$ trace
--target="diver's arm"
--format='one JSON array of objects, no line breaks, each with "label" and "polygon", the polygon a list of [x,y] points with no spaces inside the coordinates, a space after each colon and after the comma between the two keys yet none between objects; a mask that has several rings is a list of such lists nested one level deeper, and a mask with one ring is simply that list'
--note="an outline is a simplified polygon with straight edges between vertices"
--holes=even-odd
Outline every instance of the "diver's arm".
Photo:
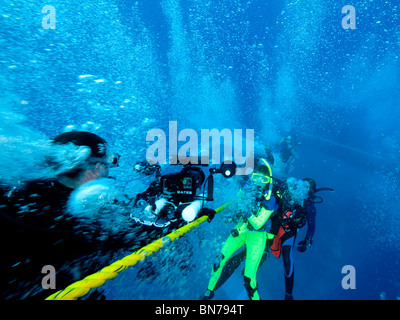
[{"label": "diver's arm", "polygon": [[316,217],[316,209],[314,205],[313,204],[307,207],[307,228],[306,239],[310,238],[312,239],[313,238],[315,233]]},{"label": "diver's arm", "polygon": [[159,185],[157,180],[156,180],[152,182],[151,183],[147,189],[143,192],[136,195],[134,203],[135,206],[139,200],[142,199],[146,201],[147,201],[152,197],[159,195],[161,193],[161,189]]},{"label": "diver's arm", "polygon": [[295,159],[299,159],[299,156],[296,151],[293,147],[292,145],[288,145],[288,148],[291,154]]},{"label": "diver's arm", "polygon": [[271,196],[271,197],[268,201],[264,200],[263,205],[259,211],[255,215],[250,213],[251,214],[248,214],[247,218],[249,222],[255,230],[259,230],[267,221],[271,216],[275,209],[276,204],[276,200],[274,196]]},{"label": "diver's arm", "polygon": [[210,222],[212,221],[216,213],[217,212],[213,209],[209,208],[201,208],[197,217],[195,218],[199,218],[203,216],[208,216],[207,221]]},{"label": "diver's arm", "polygon": [[313,204],[307,207],[307,232],[305,237],[303,241],[299,242],[297,249],[301,252],[305,252],[312,244],[314,235],[315,233],[316,209],[314,205]]}]

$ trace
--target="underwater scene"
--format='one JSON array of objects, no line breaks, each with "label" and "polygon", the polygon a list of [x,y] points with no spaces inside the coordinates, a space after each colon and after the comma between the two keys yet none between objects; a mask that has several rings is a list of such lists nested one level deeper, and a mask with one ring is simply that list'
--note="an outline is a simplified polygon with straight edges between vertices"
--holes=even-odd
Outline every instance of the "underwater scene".
[{"label": "underwater scene", "polygon": [[1,204],[0,227],[2,252],[0,292],[2,300],[39,299],[168,300],[400,300],[400,180],[400,5],[399,1],[266,0],[0,0],[0,172]]}]

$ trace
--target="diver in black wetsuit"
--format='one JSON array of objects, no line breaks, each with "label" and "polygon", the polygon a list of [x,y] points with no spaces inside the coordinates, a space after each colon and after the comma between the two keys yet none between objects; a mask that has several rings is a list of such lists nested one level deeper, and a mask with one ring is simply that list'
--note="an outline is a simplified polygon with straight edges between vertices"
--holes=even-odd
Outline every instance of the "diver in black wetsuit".
[{"label": "diver in black wetsuit", "polygon": [[[293,251],[298,229],[302,228],[307,223],[308,228],[304,240],[299,242],[297,248],[299,252],[304,252],[311,246],[315,231],[316,209],[313,201],[315,190],[315,181],[309,177],[302,180],[298,180],[294,178],[290,178],[286,180],[284,189],[279,191],[281,195],[279,207],[276,214],[272,219],[272,225],[271,230],[275,235],[273,243],[270,247],[272,254],[279,258],[282,253],[284,270],[285,284],[285,300],[293,300],[294,270]],[[296,197],[293,193],[300,192],[302,185],[306,191],[303,196]]]},{"label": "diver in black wetsuit", "polygon": [[298,158],[299,160],[299,156],[293,146],[293,142],[291,136],[287,136],[287,137],[281,139],[276,151],[279,153],[280,159],[282,162],[286,164],[285,171],[286,174],[289,174],[292,169],[293,169],[294,163]]},{"label": "diver in black wetsuit", "polygon": [[[260,264],[261,264],[268,258],[268,248],[270,247],[272,254],[277,257],[282,256],[284,269],[285,285],[285,300],[293,300],[294,273],[293,250],[298,229],[307,224],[307,230],[305,238],[298,243],[297,250],[304,253],[312,244],[313,239],[315,232],[316,210],[314,203],[322,203],[322,198],[315,195],[319,190],[334,191],[333,189],[327,188],[316,189],[316,185],[314,180],[310,178],[302,179],[309,184],[307,191],[307,195],[300,195],[291,197],[289,190],[298,185],[302,185],[301,181],[294,178],[289,178],[289,183],[293,186],[289,188],[287,179],[285,182],[280,181],[274,186],[273,193],[279,201],[277,202],[279,206],[275,213],[271,219],[272,223],[270,232],[275,234],[273,242],[267,243],[266,250]],[[247,252],[244,250],[230,258],[224,267],[221,277],[215,287],[214,291],[218,289],[233,273],[244,260]]]},{"label": "diver in black wetsuit", "polygon": [[[57,175],[54,179],[27,181],[23,186],[10,188],[2,186],[0,197],[0,241],[2,256],[0,263],[0,299],[42,299],[89,274],[98,270],[99,258],[103,259],[102,264],[111,258],[112,253],[119,248],[126,247],[123,235],[109,234],[95,221],[85,224],[66,211],[67,203],[73,190],[86,182],[108,177],[108,168],[118,165],[119,155],[111,154],[105,140],[94,134],[87,132],[76,131],[59,134],[53,141],[54,145],[64,145],[71,144],[88,148],[88,157],[72,169]],[[56,271],[56,290],[42,288],[41,283],[43,277],[42,268],[46,265],[52,265]],[[55,167],[60,166],[49,157],[47,165]]]},{"label": "diver in black wetsuit", "polygon": [[280,174],[286,176],[292,171],[294,167],[295,161],[299,159],[299,156],[293,145],[294,145],[293,140],[291,136],[286,137],[282,138],[278,145],[273,148],[267,147],[265,149],[266,156],[268,160],[277,172],[275,172]]}]

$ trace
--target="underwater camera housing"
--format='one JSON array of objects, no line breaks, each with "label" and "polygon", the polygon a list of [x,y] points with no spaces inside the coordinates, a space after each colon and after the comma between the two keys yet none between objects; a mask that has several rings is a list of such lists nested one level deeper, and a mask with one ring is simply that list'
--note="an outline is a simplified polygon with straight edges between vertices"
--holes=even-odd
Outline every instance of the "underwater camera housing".
[{"label": "underwater camera housing", "polygon": [[162,192],[165,196],[184,195],[191,196],[195,196],[198,190],[202,185],[205,180],[205,175],[201,168],[197,167],[188,166],[183,168],[181,172],[172,174],[169,174],[161,176],[161,184]]},{"label": "underwater camera housing", "polygon": [[[208,164],[201,164],[197,161],[193,165],[189,160],[187,164],[183,164],[184,168],[178,173],[169,174],[161,176],[160,184],[163,196],[190,199],[199,199],[209,201],[213,201],[213,174],[220,173],[226,178],[234,177],[236,170],[236,164],[230,160],[222,163],[219,169],[213,168],[209,169],[210,175],[206,178],[201,166],[208,166]],[[203,191],[207,184],[207,197],[204,196],[204,190],[202,196],[196,196],[199,189],[203,186]]]},{"label": "underwater camera housing", "polygon": [[[220,173],[227,178],[234,176],[236,172],[236,165],[230,161],[224,163],[218,168],[214,167],[209,169],[209,174],[207,179],[203,166],[208,167],[210,164],[201,164],[197,161],[187,161],[187,163],[175,163],[183,166],[182,170],[176,173],[161,175],[153,182],[149,192],[147,191],[140,195],[137,205],[143,208],[144,218],[139,218],[131,214],[131,217],[136,221],[142,224],[162,227],[166,226],[180,218],[189,223],[195,219],[203,208],[205,201],[213,201],[213,194],[214,182],[213,174]],[[155,175],[159,174],[159,170],[157,170]]]}]

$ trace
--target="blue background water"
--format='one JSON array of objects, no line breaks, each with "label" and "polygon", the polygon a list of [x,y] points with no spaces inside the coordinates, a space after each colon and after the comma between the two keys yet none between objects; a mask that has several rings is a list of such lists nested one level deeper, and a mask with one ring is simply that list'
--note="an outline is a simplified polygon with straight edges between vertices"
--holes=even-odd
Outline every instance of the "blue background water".
[{"label": "blue background water", "polygon": [[[132,181],[131,164],[145,157],[146,148],[145,133],[152,128],[168,129],[168,121],[178,120],[178,129],[191,128],[198,131],[203,128],[255,129],[257,145],[272,145],[289,133],[302,143],[297,148],[300,158],[292,174],[299,177],[314,177],[318,185],[332,187],[336,193],[323,193],[324,203],[318,206],[317,229],[312,248],[304,254],[295,251],[296,273],[294,295],[300,299],[378,299],[384,291],[388,300],[400,296],[399,253],[399,133],[400,99],[399,80],[400,29],[399,6],[396,1],[353,1],[357,16],[356,30],[343,30],[341,9],[347,1],[312,0],[284,1],[203,0],[79,1],[1,1],[0,9],[1,30],[0,35],[1,134],[4,144],[13,145],[12,137],[23,132],[24,138],[52,137],[61,132],[66,125],[84,126],[104,137],[122,156],[121,168],[114,175],[138,192],[148,181]],[[206,251],[207,244],[213,243],[217,252],[232,226],[224,225],[223,219],[217,217],[212,224],[203,225],[181,242],[190,241],[194,268],[186,276],[177,268],[161,268],[163,274],[149,280],[136,278],[137,269],[133,268],[106,285],[109,299],[195,299],[205,290],[215,252]],[[271,257],[259,270],[258,277],[261,297],[265,299],[281,299],[284,293],[281,261]],[[226,285],[217,292],[217,297],[230,299],[245,298],[239,270]],[[357,273],[355,290],[344,290],[341,286],[343,265],[354,265]],[[43,29],[41,8],[49,3],[56,8],[56,29]],[[219,180],[218,204],[228,199],[223,180]],[[168,255],[168,249],[153,258],[160,261]]]}]

